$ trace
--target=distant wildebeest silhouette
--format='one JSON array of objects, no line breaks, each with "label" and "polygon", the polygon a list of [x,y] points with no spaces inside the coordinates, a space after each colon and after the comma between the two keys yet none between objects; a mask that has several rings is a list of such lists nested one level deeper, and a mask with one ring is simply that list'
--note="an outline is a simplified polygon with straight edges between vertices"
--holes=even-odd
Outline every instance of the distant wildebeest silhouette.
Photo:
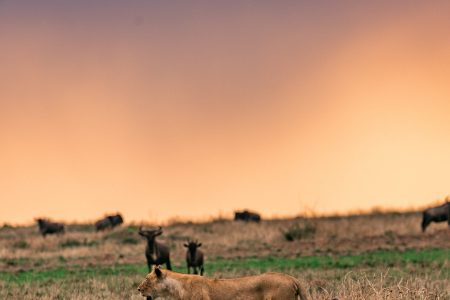
[{"label": "distant wildebeest silhouette", "polygon": [[122,224],[123,223],[123,219],[121,215],[119,214],[115,215],[106,216],[106,217],[102,219],[97,221],[94,225],[95,225],[96,231],[100,231],[108,229],[111,229]]},{"label": "distant wildebeest silhouette", "polygon": [[61,223],[51,222],[47,220],[40,218],[36,220],[39,228],[40,233],[45,237],[48,234],[61,234],[65,233],[65,228],[64,224]]},{"label": "distant wildebeest silhouette", "polygon": [[422,228],[423,233],[424,232],[431,222],[441,222],[448,221],[448,225],[450,226],[450,202],[448,202],[448,196],[446,199],[446,203],[443,204],[439,206],[427,209],[423,211],[423,217],[421,226]]},{"label": "distant wildebeest silhouette", "polygon": [[188,241],[188,242],[183,245],[187,248],[186,258],[188,274],[190,274],[190,269],[193,268],[193,272],[194,274],[198,274],[197,268],[201,269],[200,270],[200,275],[203,276],[204,270],[204,255],[202,251],[197,249],[203,245],[197,241]]},{"label": "distant wildebeest silhouette", "polygon": [[157,265],[166,264],[167,270],[172,270],[170,260],[170,251],[168,247],[164,244],[156,241],[156,237],[163,233],[161,225],[158,229],[153,229],[149,230],[147,229],[144,230],[141,226],[139,229],[139,234],[147,239],[147,243],[145,253],[146,258],[149,271],[151,271],[153,265]]},{"label": "distant wildebeest silhouette", "polygon": [[257,213],[246,210],[242,211],[236,211],[235,214],[234,220],[237,221],[244,221],[248,222],[251,221],[256,222],[260,222],[261,220],[261,216]]}]

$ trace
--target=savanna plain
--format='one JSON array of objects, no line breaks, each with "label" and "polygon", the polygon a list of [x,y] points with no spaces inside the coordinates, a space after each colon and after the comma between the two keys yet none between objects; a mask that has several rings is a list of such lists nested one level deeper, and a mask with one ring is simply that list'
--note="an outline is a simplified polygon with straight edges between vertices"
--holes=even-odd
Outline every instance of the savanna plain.
[{"label": "savanna plain", "polygon": [[[227,278],[272,271],[289,273],[305,284],[311,299],[450,299],[450,231],[446,222],[431,225],[424,234],[420,231],[421,214],[416,212],[404,213],[374,213],[337,217],[302,217],[286,219],[263,220],[259,223],[247,223],[220,218],[203,223],[183,222],[172,222],[163,227],[164,233],[156,239],[170,246],[172,263],[175,271],[186,273],[184,242],[188,239],[195,239],[203,243],[202,248],[206,256],[205,277]],[[138,235],[138,228],[141,224],[126,223],[120,227],[104,232],[96,233],[92,224],[69,224],[64,235],[41,237],[36,226],[16,227],[5,225],[0,228],[0,299],[142,299],[136,288],[148,272],[144,254],[146,241]],[[150,227],[158,224],[143,224]]]}]

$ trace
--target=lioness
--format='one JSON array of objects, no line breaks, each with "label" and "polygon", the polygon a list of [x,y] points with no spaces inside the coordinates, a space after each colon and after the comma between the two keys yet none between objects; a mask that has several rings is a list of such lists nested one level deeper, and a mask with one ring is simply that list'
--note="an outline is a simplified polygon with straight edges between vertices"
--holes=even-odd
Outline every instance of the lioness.
[{"label": "lioness", "polygon": [[210,279],[196,275],[187,275],[161,269],[156,265],[137,289],[148,300],[225,300],[229,299],[238,300],[307,300],[307,295],[295,278],[285,274],[277,273],[265,273],[260,275],[231,279]]}]

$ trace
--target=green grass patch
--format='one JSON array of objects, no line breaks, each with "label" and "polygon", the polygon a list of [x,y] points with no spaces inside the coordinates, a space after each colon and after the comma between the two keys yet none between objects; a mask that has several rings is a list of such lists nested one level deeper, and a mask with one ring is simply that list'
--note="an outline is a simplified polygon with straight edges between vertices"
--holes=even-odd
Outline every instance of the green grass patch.
[{"label": "green grass patch", "polygon": [[142,265],[124,264],[123,265],[88,267],[83,268],[78,266],[74,266],[70,268],[66,268],[60,267],[47,270],[36,271],[32,270],[26,271],[21,271],[13,273],[9,272],[0,272],[0,279],[7,282],[22,283],[28,282],[54,280],[70,278],[87,279],[102,276],[123,276],[137,274],[145,274],[147,271],[147,266]]},{"label": "green grass patch", "polygon": [[291,269],[344,269],[358,267],[392,267],[396,266],[401,267],[410,264],[415,264],[426,265],[430,267],[440,267],[450,260],[450,249],[426,249],[424,250],[408,250],[403,252],[393,251],[377,251],[356,255],[326,256],[309,256],[293,258],[275,258],[271,257],[261,258],[247,258],[227,260],[221,259],[208,263],[208,271],[212,272],[221,271],[230,271],[236,269],[252,269],[260,271],[281,271]]},{"label": "green grass patch", "polygon": [[[218,259],[206,262],[205,268],[208,274],[211,275],[217,272],[229,272],[247,270],[251,270],[259,272],[270,271],[284,271],[304,269],[345,269],[369,267],[395,267],[406,268],[409,266],[417,266],[440,269],[449,263],[450,257],[450,249],[425,249],[423,250],[408,250],[403,252],[393,251],[378,251],[357,255],[325,256],[309,256],[293,258],[280,258],[266,257],[262,258]],[[66,278],[76,278],[83,279],[104,276],[123,276],[140,274],[145,275],[148,271],[146,264],[121,264],[111,266],[85,267],[73,266],[69,268],[60,268],[38,271],[31,270],[12,273],[13,272],[0,272],[0,280],[18,283],[51,280],[56,280]],[[184,264],[173,267],[175,271],[182,272],[186,272]],[[442,275],[446,278],[450,278],[450,269],[447,267]]]}]

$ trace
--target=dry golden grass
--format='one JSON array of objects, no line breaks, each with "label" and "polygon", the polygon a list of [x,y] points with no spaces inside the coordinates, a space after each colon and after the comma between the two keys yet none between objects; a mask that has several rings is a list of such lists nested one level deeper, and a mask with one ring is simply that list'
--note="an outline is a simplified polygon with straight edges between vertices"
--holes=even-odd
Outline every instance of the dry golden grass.
[{"label": "dry golden grass", "polygon": [[[409,274],[405,273],[401,276],[394,274],[397,270],[372,269],[368,270],[347,271],[341,270],[310,270],[299,272],[294,270],[288,273],[299,278],[308,287],[308,291],[312,299],[324,300],[339,299],[423,299],[449,299],[450,295],[449,281],[422,274]],[[136,287],[143,279],[142,275],[130,275],[126,276],[104,277],[96,278],[46,281],[45,283],[39,282],[34,282],[22,284],[7,284],[0,281],[0,298],[5,299],[72,299],[76,300],[101,299],[142,299],[136,291]],[[217,274],[217,276],[225,275],[229,277],[241,276],[243,272],[237,271],[225,274]]]},{"label": "dry golden grass", "polygon": [[[295,224],[303,224],[303,218],[264,221],[258,224],[221,220],[205,223],[175,223],[164,227],[164,234],[158,239],[170,245],[173,264],[184,271],[185,248],[181,245],[189,238],[197,239],[203,243],[203,249],[207,256],[206,269],[208,273],[208,261],[223,260],[250,257],[271,257],[275,259],[292,258],[302,256],[356,254],[379,250],[401,251],[405,249],[450,248],[450,231],[445,223],[431,225],[424,235],[420,230],[421,215],[416,213],[394,214],[396,213],[343,217],[309,219],[315,227],[315,233],[303,239],[288,242],[282,233]],[[92,268],[118,265],[146,265],[144,254],[145,242],[137,233],[137,224],[132,224],[104,233],[96,233],[90,225],[69,225],[65,235],[42,238],[35,227],[5,228],[0,229],[0,271],[5,274],[18,274],[29,271],[38,272],[60,268]],[[437,270],[432,266],[390,267],[366,266],[349,269],[300,269],[285,270],[306,283],[314,299],[331,299],[335,297],[342,299],[450,299],[449,271]],[[94,277],[87,276],[39,281],[28,281],[13,283],[0,280],[0,298],[41,299],[141,299],[134,289],[143,277],[142,273]],[[242,268],[216,272],[215,277],[231,277],[254,273],[258,271]],[[450,268],[448,261],[445,267]]]}]

